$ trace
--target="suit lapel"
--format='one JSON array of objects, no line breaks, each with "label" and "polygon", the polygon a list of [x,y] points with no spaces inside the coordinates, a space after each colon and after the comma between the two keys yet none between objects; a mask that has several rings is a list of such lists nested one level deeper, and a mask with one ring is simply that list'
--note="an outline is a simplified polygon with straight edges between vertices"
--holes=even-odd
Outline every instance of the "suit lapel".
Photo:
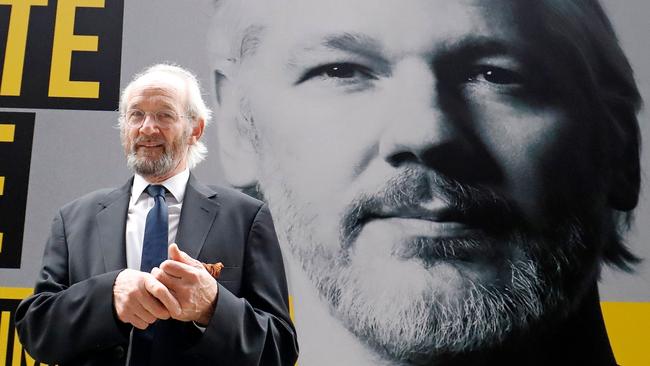
[{"label": "suit lapel", "polygon": [[190,174],[183,202],[179,226],[176,238],[176,242],[180,249],[184,251],[193,258],[197,258],[204,244],[218,212],[219,205],[216,192],[212,189],[202,184]]},{"label": "suit lapel", "polygon": [[109,193],[99,204],[99,211],[96,216],[96,223],[99,236],[100,245],[104,259],[105,268],[107,272],[116,270],[126,268],[126,237],[125,239],[127,213],[131,187],[133,179],[130,179],[124,186]]}]

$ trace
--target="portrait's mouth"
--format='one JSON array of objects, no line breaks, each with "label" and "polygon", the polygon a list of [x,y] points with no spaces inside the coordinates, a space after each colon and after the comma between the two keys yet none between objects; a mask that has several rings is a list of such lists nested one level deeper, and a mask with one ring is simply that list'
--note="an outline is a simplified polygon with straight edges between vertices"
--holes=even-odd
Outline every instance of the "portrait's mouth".
[{"label": "portrait's mouth", "polygon": [[379,190],[359,193],[347,208],[341,222],[340,238],[343,251],[367,246],[376,252],[401,260],[413,260],[421,262],[427,267],[442,262],[459,261],[468,264],[484,263],[495,256],[489,252],[504,252],[500,244],[525,227],[524,217],[508,199],[487,187],[466,185],[437,174],[414,169],[407,169],[394,178],[388,180]]},{"label": "portrait's mouth", "polygon": [[385,225],[392,230],[397,231],[409,236],[422,237],[445,238],[461,238],[469,236],[475,236],[478,231],[476,228],[463,221],[445,220],[423,216],[411,216],[405,215],[403,216],[380,216],[370,217],[364,222],[364,226],[373,225]]},{"label": "portrait's mouth", "polygon": [[481,225],[476,223],[467,213],[447,205],[431,208],[430,205],[421,205],[411,208],[377,210],[363,217],[359,222],[356,238],[366,237],[379,238],[376,240],[385,240],[390,242],[390,255],[403,260],[416,260],[422,262],[426,267],[432,266],[441,261],[481,262],[493,249],[494,240]]},{"label": "portrait's mouth", "polygon": [[462,238],[474,236],[481,231],[463,222],[445,221],[436,221],[424,218],[401,217],[397,217],[379,217],[373,218],[365,222],[365,226],[386,225],[391,230],[400,232],[404,235],[411,237],[427,237],[443,239]]},{"label": "portrait's mouth", "polygon": [[467,214],[460,210],[446,204],[434,203],[425,203],[412,207],[405,207],[393,208],[389,207],[379,208],[370,212],[359,221],[360,226],[375,225],[386,225],[392,230],[399,231],[408,236],[440,238],[461,238],[469,236],[474,236],[480,231],[478,226],[473,224]]}]

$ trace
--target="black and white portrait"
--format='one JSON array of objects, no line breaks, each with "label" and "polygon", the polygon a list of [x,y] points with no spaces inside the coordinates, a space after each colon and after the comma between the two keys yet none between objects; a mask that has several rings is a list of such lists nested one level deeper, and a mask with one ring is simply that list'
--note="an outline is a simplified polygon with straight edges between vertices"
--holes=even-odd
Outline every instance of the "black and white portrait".
[{"label": "black and white portrait", "polygon": [[218,102],[216,116],[221,158],[228,181],[235,186],[257,194],[269,202],[289,267],[303,365],[347,364],[351,365],[536,364],[615,364],[600,313],[596,284],[603,264],[629,270],[637,260],[622,241],[638,198],[640,184],[638,111],[641,101],[631,69],[604,10],[597,1],[428,1],[223,1],[219,1],[209,36]]}]

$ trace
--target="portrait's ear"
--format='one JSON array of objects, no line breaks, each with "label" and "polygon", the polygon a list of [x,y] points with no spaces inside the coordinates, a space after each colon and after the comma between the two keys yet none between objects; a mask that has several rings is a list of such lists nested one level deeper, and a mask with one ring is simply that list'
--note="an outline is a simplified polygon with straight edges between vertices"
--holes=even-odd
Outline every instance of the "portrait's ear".
[{"label": "portrait's ear", "polygon": [[639,132],[636,118],[632,118],[626,123],[622,123],[624,131],[620,134],[621,138],[614,145],[614,150],[610,180],[609,185],[609,203],[612,208],[621,211],[630,211],[634,209],[638,202],[641,181],[640,166]]},{"label": "portrait's ear", "polygon": [[234,84],[225,76],[219,72],[215,72],[216,93],[219,105],[216,117],[216,121],[219,144],[219,153],[228,184],[240,189],[254,187],[257,183],[257,157],[251,136],[250,129],[241,110],[241,94]]}]

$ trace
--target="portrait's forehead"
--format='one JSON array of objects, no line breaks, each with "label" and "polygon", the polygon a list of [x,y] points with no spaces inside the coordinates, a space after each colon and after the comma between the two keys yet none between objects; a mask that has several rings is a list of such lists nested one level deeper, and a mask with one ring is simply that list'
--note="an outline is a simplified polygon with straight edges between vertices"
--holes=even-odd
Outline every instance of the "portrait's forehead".
[{"label": "portrait's forehead", "polygon": [[[476,35],[499,38],[508,42],[519,41],[520,45],[531,47],[536,45],[530,38],[540,31],[544,33],[548,31],[545,26],[537,31],[522,31],[533,18],[540,18],[541,24],[549,20],[536,13],[540,9],[556,6],[555,0],[546,0],[513,2],[508,0],[336,0],[327,1],[310,0],[220,0],[208,37],[210,57],[216,69],[224,70],[230,67],[228,60],[235,61],[244,59],[262,46],[267,47],[275,57],[291,48],[312,46],[336,34],[358,34],[377,41],[375,45],[396,45],[402,50],[433,43],[444,37],[450,39]],[[534,14],[530,14],[530,8],[535,8]],[[565,4],[567,8],[574,8]]]},{"label": "portrait's forehead", "polygon": [[344,48],[353,43],[389,54],[393,53],[420,52],[430,47],[461,41],[466,38],[488,37],[509,42],[517,40],[519,36],[511,2],[500,0],[409,0],[402,1],[382,0],[333,0],[329,1],[305,0],[282,0],[273,3],[286,5],[268,13],[265,22],[265,28],[260,37],[258,46],[267,48],[272,54],[291,53],[331,46]]},{"label": "portrait's forehead", "polygon": [[[511,3],[511,1],[497,0],[403,0],[399,1],[389,0],[332,0],[328,1],[316,0],[245,0],[241,2],[237,2],[239,11],[246,16],[257,17],[278,18],[282,22],[299,20],[306,17],[311,18],[313,14],[322,20],[337,18],[343,23],[349,18],[357,19],[361,16],[365,18],[381,18],[393,16],[406,17],[405,22],[410,17],[429,16],[433,13],[452,15],[458,15],[456,5],[466,10],[473,7],[490,8],[498,12],[503,6]],[[291,19],[293,15],[296,19]],[[398,8],[399,12],[395,13]]]}]

